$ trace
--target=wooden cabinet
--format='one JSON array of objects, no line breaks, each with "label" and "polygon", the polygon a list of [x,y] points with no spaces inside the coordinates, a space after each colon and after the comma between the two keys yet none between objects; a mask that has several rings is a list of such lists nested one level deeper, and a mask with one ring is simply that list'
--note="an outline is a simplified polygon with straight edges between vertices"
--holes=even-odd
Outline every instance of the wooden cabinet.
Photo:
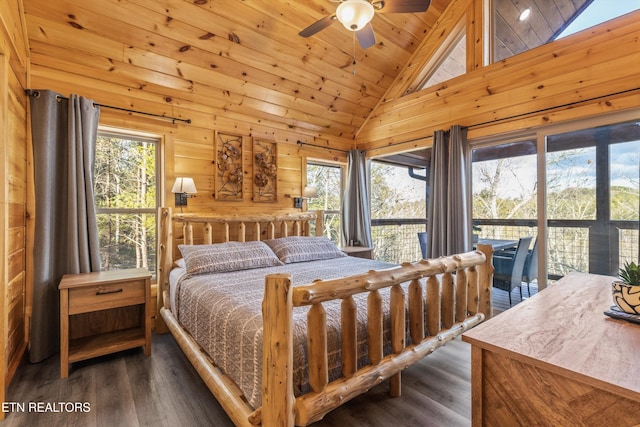
[{"label": "wooden cabinet", "polygon": [[151,352],[151,305],[150,273],[143,269],[130,269],[100,272],[64,275],[59,285],[60,297],[60,313],[61,379],[68,376],[70,363],[141,346],[145,346],[145,355],[149,356]]},{"label": "wooden cabinet", "polygon": [[373,247],[355,246],[344,246],[340,248],[342,252],[349,256],[364,258],[369,259],[373,259]]},{"label": "wooden cabinet", "polygon": [[605,425],[618,426],[640,425],[640,371],[636,366],[640,349],[640,325],[612,319],[603,314],[612,304],[610,283],[616,278],[582,273],[570,273],[544,291],[464,333],[462,339],[472,344],[472,426],[546,425],[587,426]]}]

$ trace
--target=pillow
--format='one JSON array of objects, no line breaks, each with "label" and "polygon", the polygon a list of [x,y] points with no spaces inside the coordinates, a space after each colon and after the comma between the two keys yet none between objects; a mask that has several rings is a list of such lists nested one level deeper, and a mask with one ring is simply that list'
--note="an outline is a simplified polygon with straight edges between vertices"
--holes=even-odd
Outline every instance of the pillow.
[{"label": "pillow", "polygon": [[174,262],[173,267],[176,268],[185,268],[186,266],[184,258],[180,258],[175,261]]},{"label": "pillow", "polygon": [[179,245],[178,247],[184,258],[188,274],[199,274],[213,272],[227,272],[273,266],[278,266],[283,264],[265,243],[257,241],[250,242],[229,242],[217,244],[203,245]]},{"label": "pillow", "polygon": [[328,259],[342,257],[346,256],[333,242],[326,237],[322,236],[315,237],[307,236],[291,236],[282,238],[267,240],[264,241],[273,251],[281,261],[287,264],[292,263]]}]

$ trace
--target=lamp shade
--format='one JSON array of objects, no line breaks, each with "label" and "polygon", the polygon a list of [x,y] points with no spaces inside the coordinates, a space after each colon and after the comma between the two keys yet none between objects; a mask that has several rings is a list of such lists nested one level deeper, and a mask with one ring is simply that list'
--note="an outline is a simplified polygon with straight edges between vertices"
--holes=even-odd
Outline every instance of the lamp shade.
[{"label": "lamp shade", "polygon": [[303,189],[302,196],[303,198],[307,198],[308,199],[313,198],[318,198],[317,187],[307,186]]},{"label": "lamp shade", "polygon": [[374,8],[371,3],[370,3],[365,0],[346,0],[339,5],[336,10],[336,17],[343,25],[347,29],[351,31],[359,31],[370,22],[374,15]]},{"label": "lamp shade", "polygon": [[172,188],[171,193],[184,193],[193,194],[197,193],[196,187],[193,179],[189,177],[177,177]]}]

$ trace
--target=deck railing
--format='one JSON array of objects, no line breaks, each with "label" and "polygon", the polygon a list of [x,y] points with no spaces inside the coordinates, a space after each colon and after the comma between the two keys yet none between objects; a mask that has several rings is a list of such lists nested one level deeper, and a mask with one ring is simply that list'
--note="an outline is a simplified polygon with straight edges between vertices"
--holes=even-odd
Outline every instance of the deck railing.
[{"label": "deck railing", "polygon": [[[636,261],[640,255],[640,226],[638,221],[612,221],[604,225],[588,220],[548,220],[547,249],[548,263],[548,277],[553,280],[558,279],[573,271],[587,272],[599,274],[617,275],[618,269],[627,261]],[[480,238],[516,239],[522,236],[538,236],[537,224],[535,220],[504,220],[474,219],[473,224],[481,228],[478,234]]]},{"label": "deck railing", "polygon": [[426,219],[372,219],[372,235],[374,251],[374,255],[377,260],[394,263],[399,263],[407,261],[416,261],[422,258],[421,251],[417,235],[420,232],[426,232]]},{"label": "deck railing", "polygon": [[[617,274],[618,268],[628,261],[637,261],[640,253],[640,226],[638,221],[612,221],[605,227],[608,231],[603,233],[597,231],[600,227],[594,227],[594,221],[548,220],[548,264],[549,280],[557,279],[572,271],[578,271],[602,274]],[[418,260],[422,257],[417,233],[426,231],[426,219],[373,219],[372,224],[372,233],[375,259],[395,263]],[[480,238],[509,239],[516,240],[522,236],[531,236],[537,239],[538,231],[536,220],[473,219],[473,224],[481,229],[476,232]]]}]

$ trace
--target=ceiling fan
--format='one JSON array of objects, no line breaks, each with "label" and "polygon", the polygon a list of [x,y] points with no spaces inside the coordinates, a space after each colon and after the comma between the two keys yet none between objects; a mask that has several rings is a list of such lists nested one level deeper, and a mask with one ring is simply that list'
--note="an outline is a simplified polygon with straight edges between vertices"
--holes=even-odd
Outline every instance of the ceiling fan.
[{"label": "ceiling fan", "polygon": [[303,37],[309,37],[328,27],[336,20],[343,24],[346,29],[354,32],[362,48],[365,49],[375,44],[375,35],[372,27],[370,23],[376,11],[383,13],[408,13],[423,12],[427,10],[432,0],[329,0],[340,3],[337,8],[335,14],[326,16],[300,31],[299,35]]}]

